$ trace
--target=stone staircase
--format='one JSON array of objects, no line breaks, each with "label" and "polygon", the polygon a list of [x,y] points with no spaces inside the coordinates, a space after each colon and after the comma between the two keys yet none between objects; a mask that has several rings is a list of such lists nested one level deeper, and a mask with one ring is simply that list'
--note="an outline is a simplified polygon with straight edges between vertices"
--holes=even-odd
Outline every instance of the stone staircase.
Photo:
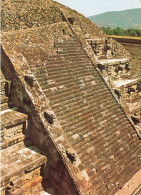
[{"label": "stone staircase", "polygon": [[31,145],[30,137],[28,131],[29,131],[28,126],[28,115],[19,112],[17,108],[10,108],[8,104],[8,99],[9,99],[8,95],[10,95],[8,89],[10,89],[10,82],[6,81],[1,71],[1,129],[1,144],[0,142],[1,150],[1,194],[4,195],[36,194],[40,194],[43,190],[41,182],[42,182],[41,169],[46,163],[46,157],[40,153],[40,151],[35,147]]},{"label": "stone staircase", "polygon": [[[127,121],[121,111],[116,101],[111,101],[111,95],[100,78],[92,64],[78,41],[74,39],[68,41],[56,42],[55,45],[58,55],[50,56],[43,65],[34,65],[30,66],[31,70],[34,74],[46,96],[49,100],[51,107],[57,116],[65,132],[73,147],[79,154],[81,160],[88,169],[90,163],[93,167],[95,161],[99,163],[92,168],[98,167],[98,169],[103,169],[104,165],[111,163],[110,168],[107,172],[100,172],[96,171],[95,173],[88,170],[88,173],[92,181],[92,185],[95,186],[99,194],[108,194],[108,188],[101,189],[101,178],[107,178],[110,172],[112,179],[109,181],[122,184],[129,179],[135,170],[136,169],[130,170],[126,169],[126,176],[121,167],[124,158],[125,168],[129,164],[131,155],[133,155],[128,151],[128,147],[124,145],[122,147],[123,152],[118,152],[120,145],[119,143],[115,144],[118,136],[114,133],[121,129],[121,139],[128,139],[128,143],[132,145],[133,139],[127,138],[128,131],[131,130]],[[114,152],[117,159],[117,166],[121,176],[117,176],[117,173],[115,169],[115,162],[108,160]],[[88,160],[88,156],[84,151],[88,151],[93,152],[92,157],[92,158]],[[107,148],[111,148],[109,153],[104,159],[103,157]],[[103,144],[103,151],[96,150]],[[87,139],[88,135],[91,135],[91,139]],[[74,163],[75,159],[71,159],[72,164]],[[111,117],[114,122],[111,125]],[[108,139],[108,146],[105,144]],[[94,153],[93,150],[93,145],[95,148]],[[122,155],[119,159],[118,155]],[[98,111],[102,111],[102,114]],[[121,141],[122,144],[125,141]],[[97,154],[99,160],[97,160]],[[79,166],[83,169],[84,167]]]},{"label": "stone staircase", "polygon": [[140,127],[141,123],[141,79],[138,75],[134,75],[134,70],[133,70],[131,61],[128,57],[116,56],[115,55],[113,51],[112,44],[110,40],[111,39],[88,39],[87,41],[91,46],[94,53],[97,58],[97,66],[98,68],[106,79],[107,81],[107,75],[110,79],[110,82],[109,80],[111,86],[114,90],[120,102],[121,102],[121,97],[126,103],[128,105],[133,122]]}]

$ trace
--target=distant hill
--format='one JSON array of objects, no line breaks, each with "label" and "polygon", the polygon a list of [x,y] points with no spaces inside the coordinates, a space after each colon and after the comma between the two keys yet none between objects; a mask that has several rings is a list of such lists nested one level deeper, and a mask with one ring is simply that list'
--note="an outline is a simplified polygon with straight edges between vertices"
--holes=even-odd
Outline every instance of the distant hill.
[{"label": "distant hill", "polygon": [[120,11],[115,11],[107,12],[100,14],[88,17],[88,19],[89,19],[99,26],[102,27],[109,27],[114,28],[118,27],[123,28],[130,28],[141,29],[141,8],[135,8],[137,9],[132,9]]}]

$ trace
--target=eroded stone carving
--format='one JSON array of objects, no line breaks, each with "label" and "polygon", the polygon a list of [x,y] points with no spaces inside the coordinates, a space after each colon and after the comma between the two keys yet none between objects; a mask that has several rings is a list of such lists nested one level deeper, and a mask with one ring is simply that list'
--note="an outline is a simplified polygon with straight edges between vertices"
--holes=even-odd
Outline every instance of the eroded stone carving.
[{"label": "eroded stone carving", "polygon": [[52,111],[48,110],[44,112],[44,116],[48,122],[49,124],[53,124],[53,123],[55,119],[54,113]]},{"label": "eroded stone carving", "polygon": [[24,78],[25,80],[28,84],[29,85],[32,87],[33,87],[36,81],[35,77],[32,75],[25,75]]}]

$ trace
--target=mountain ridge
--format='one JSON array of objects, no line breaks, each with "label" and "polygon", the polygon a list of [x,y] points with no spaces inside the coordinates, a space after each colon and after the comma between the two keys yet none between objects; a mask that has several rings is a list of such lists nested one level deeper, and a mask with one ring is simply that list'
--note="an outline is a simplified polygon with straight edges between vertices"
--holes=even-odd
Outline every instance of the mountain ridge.
[{"label": "mountain ridge", "polygon": [[[140,21],[141,15],[141,8],[135,8],[133,9],[124,10],[118,11],[112,11],[106,12],[99,14],[88,17],[88,19],[89,19],[99,26],[102,27],[109,27],[114,28],[118,27],[123,28],[130,28],[141,29],[141,19]],[[124,17],[124,21],[123,19]]]}]

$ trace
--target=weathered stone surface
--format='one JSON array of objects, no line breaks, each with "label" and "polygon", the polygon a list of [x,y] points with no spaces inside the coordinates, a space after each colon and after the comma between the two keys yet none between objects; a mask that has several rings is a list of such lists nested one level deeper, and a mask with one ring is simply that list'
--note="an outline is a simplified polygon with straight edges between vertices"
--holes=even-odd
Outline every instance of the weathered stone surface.
[{"label": "weathered stone surface", "polygon": [[[37,148],[33,147],[29,148],[25,147],[25,143],[28,147],[29,143],[28,141],[29,137],[27,127],[28,126],[27,121],[27,115],[17,111],[16,112],[17,108],[9,108],[8,102],[8,98],[6,92],[5,93],[6,88],[4,88],[4,94],[1,94],[1,97],[3,97],[2,105],[8,105],[6,106],[2,106],[3,108],[1,111],[1,145],[0,143],[1,149],[0,153],[1,159],[1,194],[27,194],[29,191],[29,194],[37,194],[43,189],[41,184],[42,178],[40,175],[40,166],[46,163],[46,157],[40,154]],[[2,72],[1,72],[3,84],[7,82]],[[11,96],[10,88],[8,96]],[[34,186],[39,186],[36,190]]]},{"label": "weathered stone surface", "polygon": [[24,1],[19,1],[13,0],[15,1],[2,1],[2,30],[5,31],[10,31],[14,30],[30,28],[35,27],[39,27],[46,24],[50,24],[59,22],[62,19],[60,10],[53,6],[53,2],[50,0],[44,1],[46,0],[36,1],[32,1],[32,7],[31,5],[31,1],[28,0]]},{"label": "weathered stone surface", "polygon": [[140,183],[141,179],[141,170],[135,174],[123,187],[122,189],[118,191],[115,195],[132,194],[135,195],[137,194],[140,194],[141,187]]},{"label": "weathered stone surface", "polygon": [[[72,10],[55,2],[49,1],[34,1],[32,6],[29,0],[24,1],[9,1],[7,0],[3,2],[3,8],[2,57],[2,70],[7,80],[12,80],[10,91],[10,105],[17,107],[21,111],[29,115],[28,122],[28,137],[25,133],[25,138],[30,137],[33,144],[41,150],[48,158],[47,165],[43,170],[40,176],[38,167],[46,162],[46,158],[37,152],[34,157],[34,152],[24,146],[16,151],[14,161],[20,168],[20,170],[12,170],[12,160],[9,166],[14,178],[17,171],[21,171],[20,180],[24,182],[20,190],[14,193],[26,193],[37,194],[42,191],[41,181],[43,176],[44,188],[54,188],[57,195],[95,194],[114,194],[140,170],[141,163],[138,157],[140,154],[140,137],[118,101],[116,99],[106,80],[97,68],[98,62],[102,66],[107,66],[111,74],[117,75],[114,66],[118,65],[118,72],[120,76],[126,75],[128,67],[127,64],[130,60],[130,56],[128,52],[115,41],[107,39],[101,30],[83,16]],[[6,136],[11,136],[19,130],[10,125],[11,128],[8,134],[3,134],[2,139]],[[27,182],[24,179],[24,170],[32,173],[26,176],[31,181]],[[7,112],[4,123],[3,128],[6,128],[6,126],[10,114]],[[16,147],[10,146],[9,150],[14,151],[19,147],[20,141]],[[95,46],[90,45],[89,40],[94,40]],[[10,193],[15,190],[10,187]],[[17,158],[21,159],[20,166]],[[28,150],[27,154],[22,151]],[[36,161],[30,162],[32,158]],[[37,171],[32,169],[37,167]],[[9,185],[4,187],[9,189]],[[18,187],[19,182],[15,183]],[[3,157],[7,159],[8,155]],[[114,72],[109,69],[113,68]]]}]

